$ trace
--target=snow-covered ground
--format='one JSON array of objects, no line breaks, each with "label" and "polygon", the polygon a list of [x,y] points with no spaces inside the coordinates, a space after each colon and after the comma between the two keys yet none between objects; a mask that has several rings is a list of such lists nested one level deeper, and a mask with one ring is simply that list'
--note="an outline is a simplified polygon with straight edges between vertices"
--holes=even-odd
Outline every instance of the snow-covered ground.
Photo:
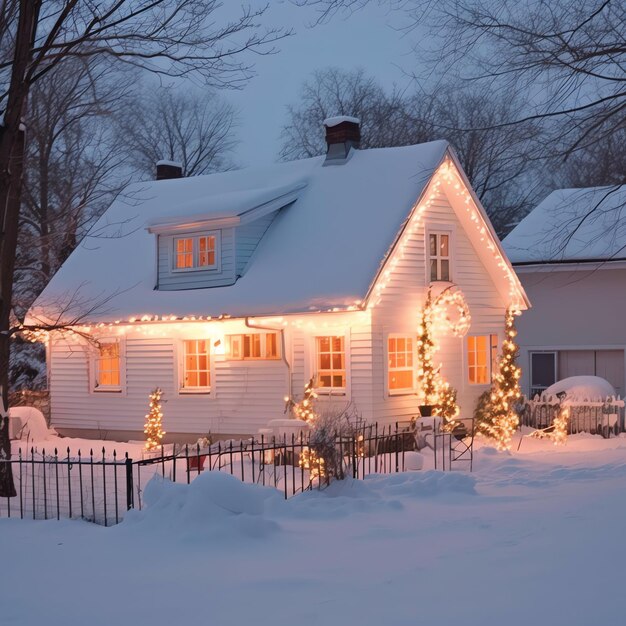
[{"label": "snow-covered ground", "polygon": [[111,529],[79,521],[0,520],[2,624],[125,624],[306,625],[310,624],[401,625],[556,625],[623,624],[626,550],[626,440],[576,435],[561,449],[544,440],[524,439],[520,451],[505,455],[485,446],[477,451],[474,474],[422,471],[336,483],[324,491],[303,494],[286,501],[273,489],[243,484],[225,473],[204,473],[189,486],[152,482],[144,495],[148,506]]}]

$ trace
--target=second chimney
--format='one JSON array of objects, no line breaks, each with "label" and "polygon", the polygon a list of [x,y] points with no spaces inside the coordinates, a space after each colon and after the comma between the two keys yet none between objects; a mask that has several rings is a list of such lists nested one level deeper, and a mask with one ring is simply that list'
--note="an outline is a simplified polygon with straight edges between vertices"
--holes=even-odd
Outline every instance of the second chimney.
[{"label": "second chimney", "polygon": [[358,149],[361,137],[360,132],[360,122],[359,118],[344,116],[338,116],[325,119],[324,124],[326,132],[327,153],[326,155],[325,164],[341,164],[346,162],[352,148]]},{"label": "second chimney", "polygon": [[183,177],[183,168],[181,163],[173,161],[161,160],[156,163],[156,180],[175,179]]}]

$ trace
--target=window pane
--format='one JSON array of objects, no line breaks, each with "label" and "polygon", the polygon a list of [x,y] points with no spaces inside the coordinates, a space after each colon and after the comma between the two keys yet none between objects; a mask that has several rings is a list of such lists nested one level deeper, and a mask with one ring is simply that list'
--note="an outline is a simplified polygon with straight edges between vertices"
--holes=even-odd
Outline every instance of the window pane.
[{"label": "window pane", "polygon": [[445,234],[441,234],[443,235],[440,235],[440,255],[443,257],[448,257],[449,255],[449,236]]},{"label": "window pane", "polygon": [[389,390],[408,389],[412,388],[412,370],[404,370],[402,371],[391,372],[389,375]]},{"label": "window pane", "polygon": [[430,264],[430,281],[434,281],[438,280],[437,263],[437,259],[431,259]]},{"label": "window pane", "polygon": [[396,348],[396,339],[394,338],[389,338],[388,341],[388,352],[390,353],[395,352]]},{"label": "window pane", "polygon": [[441,260],[441,271],[440,280],[448,281],[450,280],[449,261],[447,260]]},{"label": "window pane", "polygon": [[331,376],[329,375],[320,375],[319,378],[319,383],[320,387],[331,387]]},{"label": "window pane", "polygon": [[334,352],[339,351],[343,351],[343,337],[333,337],[332,340],[332,348]]},{"label": "window pane", "polygon": [[396,355],[395,353],[390,352],[388,361],[390,369],[391,368],[395,368],[397,364],[397,360]]},{"label": "window pane", "polygon": [[266,358],[275,358],[278,356],[277,343],[277,334],[273,333],[266,335]]},{"label": "window pane", "polygon": [[320,369],[325,370],[326,370],[330,369],[331,363],[331,355],[329,354],[320,354]]},{"label": "window pane", "polygon": [[397,355],[397,366],[399,367],[403,367],[406,365],[404,352],[399,352]]},{"label": "window pane", "polygon": [[437,252],[437,235],[433,234],[430,234],[430,256],[436,256]]},{"label": "window pane", "polygon": [[318,338],[320,352],[328,352],[330,348],[330,337],[322,337]]},{"label": "window pane", "polygon": [[332,361],[333,369],[342,369],[343,367],[343,355],[339,353],[340,354],[333,354],[332,357]]},{"label": "window pane", "polygon": [[548,387],[556,382],[555,379],[555,353],[531,353],[531,387]]}]

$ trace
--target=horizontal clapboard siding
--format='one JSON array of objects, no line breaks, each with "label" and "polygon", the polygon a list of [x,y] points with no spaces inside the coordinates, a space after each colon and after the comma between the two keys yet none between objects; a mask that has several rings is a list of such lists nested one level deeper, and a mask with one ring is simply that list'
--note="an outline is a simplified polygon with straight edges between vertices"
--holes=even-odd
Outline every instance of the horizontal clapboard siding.
[{"label": "horizontal clapboard siding", "polygon": [[260,241],[272,222],[277,212],[273,212],[250,223],[237,227],[235,235],[236,257],[236,272],[237,276],[242,276],[245,272],[247,265],[250,260]]},{"label": "horizontal clapboard siding", "polygon": [[[455,214],[445,193],[441,191],[432,204],[422,215],[420,226],[412,237],[387,286],[383,292],[380,303],[374,308],[372,323],[373,412],[376,420],[386,422],[411,418],[417,413],[421,399],[416,395],[389,396],[386,389],[387,365],[385,361],[387,336],[391,333],[405,333],[415,337],[419,314],[427,289],[425,236],[428,230],[451,229],[453,250],[452,278],[464,294],[472,319],[469,335],[499,334],[499,345],[503,335],[503,324],[506,305]],[[458,401],[463,415],[472,416],[479,395],[489,387],[480,385],[471,385],[468,380],[465,349],[466,339],[448,336],[439,338],[440,347],[435,359],[443,364],[442,374],[458,392]]]},{"label": "horizontal clapboard siding", "polygon": [[89,357],[86,349],[70,346],[62,341],[54,343],[51,349],[51,404],[52,422],[56,427],[70,429],[129,430],[142,431],[148,404],[148,393],[158,385],[164,392],[164,429],[171,433],[254,433],[271,419],[283,416],[284,397],[287,392],[287,369],[283,361],[248,362],[220,360],[216,357],[212,374],[213,393],[207,395],[179,394],[175,386],[177,364],[174,338],[145,338],[127,338],[126,345],[126,393],[91,392],[89,385]]}]

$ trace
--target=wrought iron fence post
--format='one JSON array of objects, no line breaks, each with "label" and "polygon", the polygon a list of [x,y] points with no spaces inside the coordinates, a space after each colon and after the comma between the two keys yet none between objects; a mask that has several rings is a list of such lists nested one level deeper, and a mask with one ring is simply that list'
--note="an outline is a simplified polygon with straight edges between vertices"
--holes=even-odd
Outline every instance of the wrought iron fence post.
[{"label": "wrought iron fence post", "polygon": [[133,461],[128,457],[128,453],[126,453],[125,463],[126,475],[126,498],[127,510],[130,510],[134,508],[134,497],[133,474]]}]

